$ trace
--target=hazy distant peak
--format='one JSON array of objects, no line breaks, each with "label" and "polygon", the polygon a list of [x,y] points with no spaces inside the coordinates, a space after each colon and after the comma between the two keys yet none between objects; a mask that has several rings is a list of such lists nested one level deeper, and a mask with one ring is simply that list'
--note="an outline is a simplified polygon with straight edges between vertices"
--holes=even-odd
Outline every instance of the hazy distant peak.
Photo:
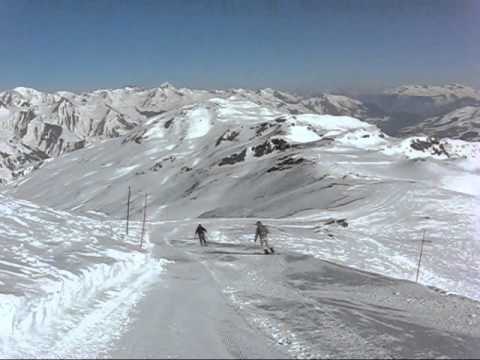
[{"label": "hazy distant peak", "polygon": [[394,88],[385,91],[384,94],[388,95],[409,96],[427,96],[432,97],[436,96],[455,97],[461,98],[468,97],[478,99],[480,99],[480,93],[471,87],[459,84],[433,85],[426,85],[404,85]]}]

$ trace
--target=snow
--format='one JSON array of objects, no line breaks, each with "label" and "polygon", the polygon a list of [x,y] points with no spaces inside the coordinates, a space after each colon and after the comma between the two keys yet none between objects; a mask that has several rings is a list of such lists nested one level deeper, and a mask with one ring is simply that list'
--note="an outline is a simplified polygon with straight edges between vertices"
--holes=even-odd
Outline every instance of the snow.
[{"label": "snow", "polygon": [[[441,139],[438,144],[434,144],[425,150],[417,150],[411,147],[413,142],[418,141],[429,142],[431,138],[424,136],[414,136],[398,141],[398,140],[388,143],[382,148],[382,152],[388,155],[399,155],[414,159],[420,158],[423,159],[430,158],[443,160],[452,159],[465,159],[465,161],[458,164],[464,164],[466,169],[471,168],[475,168],[475,164],[480,158],[480,143],[472,142],[466,142],[461,140],[449,139]],[[443,147],[447,153],[435,153]]]},{"label": "snow", "polygon": [[358,129],[350,131],[342,136],[339,136],[336,141],[337,143],[348,146],[353,146],[362,149],[372,149],[377,150],[388,144],[388,140],[385,139],[385,135],[376,129],[371,129],[368,130],[364,129]]},{"label": "snow", "polygon": [[[422,150],[412,149],[412,142],[430,140],[419,136],[401,139],[386,136],[376,127],[352,117],[314,114],[292,115],[272,107],[275,91],[263,91],[272,99],[259,98],[252,92],[239,90],[233,97],[226,92],[210,95],[192,103],[171,103],[165,113],[144,119],[124,137],[93,142],[73,156],[65,155],[47,162],[17,182],[7,185],[1,198],[0,316],[5,320],[0,327],[0,355],[11,357],[31,356],[98,357],[113,355],[192,355],[194,348],[206,355],[246,357],[240,349],[248,348],[248,354],[303,356],[365,355],[381,357],[394,354],[392,340],[373,325],[373,317],[409,333],[429,328],[434,335],[454,332],[444,315],[454,308],[447,298],[435,297],[429,304],[446,305],[445,313],[429,314],[443,324],[424,323],[413,315],[422,314],[391,300],[393,289],[407,292],[411,284],[357,271],[368,271],[398,279],[413,280],[416,272],[419,239],[425,229],[428,241],[419,283],[480,300],[480,269],[478,144],[444,139]],[[104,114],[104,104],[129,113],[132,103],[157,114],[155,104],[171,101],[166,92],[177,91],[169,86],[152,92],[134,88],[95,93],[88,106],[97,114]],[[271,228],[272,241],[279,254],[265,259],[252,241],[257,218]],[[191,239],[194,226],[200,221],[208,228],[211,247],[199,249]],[[146,246],[140,251],[138,244],[144,194],[149,194]],[[129,185],[132,190],[132,234],[124,237],[125,204]],[[253,148],[282,139],[287,143],[283,148],[268,148],[266,154],[255,154]],[[219,166],[222,160],[246,150],[246,158],[228,166]],[[410,325],[396,321],[387,308],[391,305],[412,321]],[[265,334],[282,345],[281,351],[265,349]],[[428,291],[417,285],[409,294],[429,299]],[[346,298],[341,295],[350,281],[361,281]],[[38,130],[44,123],[40,117],[32,121]],[[1,147],[16,154],[18,145]],[[193,347],[181,347],[185,335]],[[343,336],[334,342],[329,330]],[[369,326],[359,329],[346,325],[362,326],[361,317]],[[441,144],[450,155],[437,154]],[[346,219],[347,228],[333,220]],[[363,335],[367,331],[381,346]],[[323,259],[345,266],[325,264]],[[32,129],[28,140],[36,140]],[[436,311],[434,305],[422,311]],[[194,312],[200,303],[203,311]],[[232,304],[242,317],[230,308]]]},{"label": "snow", "polygon": [[[265,257],[259,253],[259,246],[253,243],[254,220],[250,219],[201,219],[209,231],[208,248],[203,248],[188,239],[198,220],[179,220],[152,224],[157,252],[184,261],[172,265],[165,277],[166,284],[155,286],[139,306],[138,316],[130,329],[114,343],[113,349],[105,352],[106,357],[146,357],[156,354],[189,358],[194,354],[198,357],[323,358],[337,357],[346,358],[405,358],[430,355],[437,357],[475,354],[478,348],[474,345],[479,335],[477,322],[467,320],[478,310],[478,304],[460,297],[446,296],[411,282],[399,281],[370,273],[365,273],[298,253],[291,245],[297,242],[308,243],[304,237],[285,242],[291,234],[281,220],[265,219],[265,223],[272,228],[277,255]],[[398,255],[394,260],[403,266],[412,266],[415,262]],[[302,234],[301,219],[289,223],[296,228],[295,234]],[[319,239],[309,239],[308,244],[314,248],[325,246]],[[158,322],[166,317],[170,320],[167,326],[158,327]],[[431,278],[428,270],[421,272],[426,279]],[[465,338],[450,337],[451,332]],[[426,330],[430,335],[426,338],[421,336]],[[186,342],[189,346],[178,346]]]},{"label": "snow", "polygon": [[130,166],[124,167],[116,170],[115,175],[116,175],[115,178],[121,177],[126,175],[130,173],[140,165],[132,165]]},{"label": "snow", "polygon": [[295,116],[299,122],[307,123],[317,128],[329,131],[341,131],[350,130],[367,127],[371,127],[373,126],[362,121],[351,117],[345,116],[321,115],[305,114]]},{"label": "snow", "polygon": [[164,128],[160,125],[158,125],[149,129],[145,134],[146,137],[152,139],[160,139],[164,138],[165,134]]},{"label": "snow", "polygon": [[431,97],[434,99],[436,98],[447,97],[447,98],[451,97],[455,98],[468,97],[480,99],[480,94],[474,89],[470,87],[458,84],[449,84],[441,86],[423,85],[405,85],[385,91],[385,94],[393,95],[408,96]]},{"label": "snow", "polygon": [[211,126],[210,121],[211,117],[208,109],[204,108],[197,108],[189,112],[187,119],[190,125],[186,136],[187,139],[193,139],[205,136],[208,133]]},{"label": "snow", "polygon": [[442,139],[442,143],[443,143],[447,151],[448,152],[458,158],[464,158],[472,160],[480,160],[480,142],[469,142],[461,140],[455,139]]},{"label": "snow", "polygon": [[7,118],[12,115],[11,114],[10,111],[6,108],[2,106],[0,106],[0,121],[2,124],[2,126],[4,122],[7,121]]},{"label": "snow", "polygon": [[218,106],[216,110],[218,121],[229,122],[233,120],[251,121],[255,122],[273,120],[274,117],[282,114],[273,110],[261,106],[251,101],[236,96],[232,96],[227,99],[210,99],[209,102],[212,102]]},{"label": "snow", "polygon": [[470,195],[475,196],[480,198],[480,174],[473,174],[465,173],[463,174],[449,175],[442,177],[441,182],[442,186],[453,191],[459,192]]},{"label": "snow", "polygon": [[289,128],[289,135],[286,136],[287,139],[294,142],[304,143],[318,140],[321,138],[316,133],[306,126],[294,126]]},{"label": "snow", "polygon": [[[58,357],[86,356],[86,344],[92,357],[103,347],[109,344],[128,322],[130,312],[143,295],[144,289],[156,281],[168,262],[162,259],[152,259],[149,252],[140,252],[136,246],[140,232],[140,223],[132,223],[129,239],[123,237],[124,225],[114,221],[104,222],[36,206],[25,201],[19,202],[3,197],[1,211],[3,220],[1,224],[2,259],[0,263],[0,315],[2,319],[0,327],[0,354],[4,357]],[[148,235],[145,240],[145,249],[151,249]],[[94,328],[98,332],[95,338],[89,336]]]}]

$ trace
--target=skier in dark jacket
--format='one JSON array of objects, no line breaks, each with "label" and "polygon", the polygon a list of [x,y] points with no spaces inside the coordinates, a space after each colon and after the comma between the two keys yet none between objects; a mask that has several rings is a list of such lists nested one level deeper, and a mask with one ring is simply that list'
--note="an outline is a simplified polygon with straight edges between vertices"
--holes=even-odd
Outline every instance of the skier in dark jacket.
[{"label": "skier in dark jacket", "polygon": [[257,228],[256,227],[255,241],[254,239],[255,243],[259,237],[260,239],[260,244],[263,248],[265,254],[272,254],[274,253],[274,249],[268,244],[268,238],[267,240],[268,234],[269,232],[267,227],[260,222],[262,221],[258,221],[256,222]]},{"label": "skier in dark jacket", "polygon": [[199,224],[196,229],[194,238],[198,235],[200,241],[200,245],[203,246],[207,246],[207,243],[205,237],[205,233],[208,231],[200,224]]}]

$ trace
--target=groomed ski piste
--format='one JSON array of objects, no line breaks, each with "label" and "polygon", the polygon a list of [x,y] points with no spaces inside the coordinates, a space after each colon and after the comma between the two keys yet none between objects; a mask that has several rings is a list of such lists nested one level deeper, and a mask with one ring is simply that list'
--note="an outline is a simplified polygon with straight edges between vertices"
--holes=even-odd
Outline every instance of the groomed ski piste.
[{"label": "groomed ski piste", "polygon": [[[480,293],[479,232],[479,143],[421,137],[393,139],[372,125],[353,118],[311,114],[289,115],[239,97],[209,99],[155,116],[122,137],[92,145],[47,162],[4,189],[2,200],[1,312],[1,357],[206,357],[220,358],[325,357],[473,357],[480,355],[478,322]],[[257,219],[268,225],[276,255],[266,257],[253,241]],[[146,192],[149,200],[145,246],[139,249],[143,197]],[[127,187],[133,187],[130,236],[124,236]],[[201,247],[193,237],[198,222],[208,229],[208,247]],[[414,283],[423,231],[427,234],[418,285]]]}]

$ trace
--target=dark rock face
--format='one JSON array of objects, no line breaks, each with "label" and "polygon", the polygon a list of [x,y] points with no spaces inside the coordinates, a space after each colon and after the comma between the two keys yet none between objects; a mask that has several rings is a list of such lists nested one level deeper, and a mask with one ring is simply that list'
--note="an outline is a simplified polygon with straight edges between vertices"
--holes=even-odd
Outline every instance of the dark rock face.
[{"label": "dark rock face", "polygon": [[220,136],[216,142],[215,146],[219,146],[223,141],[233,141],[238,137],[239,133],[238,131],[233,131],[227,130],[221,137]]},{"label": "dark rock face", "polygon": [[343,227],[348,227],[348,221],[347,223],[346,219],[336,219],[338,220],[333,219],[326,222],[325,225],[330,225],[335,224],[339,225]]},{"label": "dark rock face", "polygon": [[160,111],[153,111],[141,110],[137,108],[136,107],[137,112],[142,115],[148,118],[159,115],[166,112],[164,110]]},{"label": "dark rock face", "polygon": [[244,161],[244,160],[246,156],[246,149],[245,149],[239,153],[235,153],[228,157],[223,158],[220,162],[219,165],[219,166],[228,165],[232,165],[236,163]]},{"label": "dark rock face", "polygon": [[200,183],[196,181],[196,182],[193,183],[189,188],[185,190],[184,194],[188,196],[189,195],[190,195],[197,189],[200,184]]},{"label": "dark rock face", "polygon": [[[49,157],[46,153],[42,151],[37,149],[33,149],[27,145],[24,144],[23,152],[20,152],[16,154],[9,154],[4,152],[0,152],[0,168],[5,168],[11,170],[12,178],[15,179],[21,176],[24,176],[28,171],[24,166],[32,165],[31,169],[32,171],[38,169],[42,164],[43,166],[43,161]],[[0,179],[1,183],[5,182]]]},{"label": "dark rock face", "polygon": [[172,164],[176,159],[177,158],[173,155],[166,157],[156,162],[149,170],[156,172],[157,171],[163,167],[163,163],[170,161]]},{"label": "dark rock face", "polygon": [[144,130],[142,131],[138,131],[131,134],[124,138],[121,143],[124,144],[125,144],[132,141],[138,144],[141,144],[143,141],[143,137],[146,131]]},{"label": "dark rock face", "polygon": [[165,122],[164,127],[167,129],[170,127],[173,122],[174,119],[172,117],[171,119]]},{"label": "dark rock face", "polygon": [[443,144],[440,143],[438,139],[434,138],[427,138],[427,140],[425,141],[417,139],[412,141],[410,145],[414,150],[421,151],[431,150],[435,155],[445,155],[448,157],[450,156],[444,147]]},{"label": "dark rock face", "polygon": [[152,171],[156,172],[164,166],[161,163],[161,161],[156,163],[149,169]]},{"label": "dark rock face", "polygon": [[296,165],[303,163],[306,160],[303,157],[295,158],[291,156],[286,156],[279,159],[280,161],[273,167],[267,170],[267,173],[289,169]]},{"label": "dark rock face", "polygon": [[262,123],[253,128],[254,130],[255,128],[256,134],[257,136],[261,136],[265,131],[273,127],[277,128],[275,129],[280,129],[279,124],[278,124],[266,122]]},{"label": "dark rock face", "polygon": [[78,123],[80,118],[78,113],[73,104],[66,98],[62,98],[61,100],[57,102],[52,111],[53,113],[57,113],[61,120],[59,125],[64,126],[70,131],[75,132]]},{"label": "dark rock face", "polygon": [[33,110],[29,110],[25,111],[22,111],[18,113],[18,117],[15,125],[14,132],[17,137],[22,138],[26,135],[28,127],[30,123],[35,117],[36,116]]},{"label": "dark rock face", "polygon": [[275,150],[283,151],[292,147],[288,142],[283,139],[279,139],[275,138],[270,140],[273,144],[275,148]]},{"label": "dark rock face", "polygon": [[265,142],[259,145],[255,146],[251,148],[254,153],[255,158],[256,157],[260,157],[265,155],[271,153],[276,150],[280,151],[284,151],[292,147],[288,142],[283,139],[276,138],[274,139],[266,140]]},{"label": "dark rock face", "polygon": [[[44,126],[43,131],[40,138],[39,146],[45,148],[47,152],[52,151],[55,146],[59,141],[61,134],[62,136],[63,129],[61,126],[45,123]],[[63,140],[60,144],[61,145],[63,144]]]}]

